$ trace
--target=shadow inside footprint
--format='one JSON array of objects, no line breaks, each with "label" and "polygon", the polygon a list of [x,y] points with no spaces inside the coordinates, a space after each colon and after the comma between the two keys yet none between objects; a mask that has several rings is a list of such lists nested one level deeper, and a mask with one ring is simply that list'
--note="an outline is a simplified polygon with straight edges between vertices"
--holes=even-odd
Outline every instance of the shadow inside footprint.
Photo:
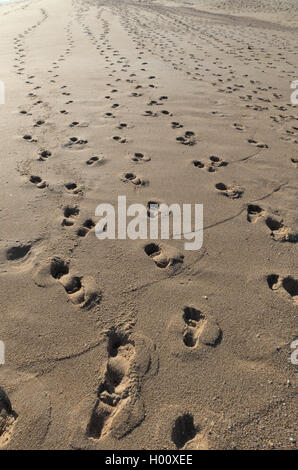
[{"label": "shadow inside footprint", "polygon": [[171,437],[173,442],[176,446],[177,449],[181,449],[187,442],[191,440],[196,436],[197,432],[194,424],[194,420],[192,414],[186,413],[177,418],[173,426],[172,431]]},{"label": "shadow inside footprint", "polygon": [[278,285],[279,277],[277,274],[271,274],[267,276],[267,282],[270,289],[272,290],[276,289],[277,283]]},{"label": "shadow inside footprint", "polygon": [[158,245],[154,243],[153,243],[146,245],[144,249],[145,253],[149,256],[156,255],[160,253],[160,249]]},{"label": "shadow inside footprint", "polygon": [[28,245],[24,245],[16,246],[12,247],[7,250],[6,255],[7,260],[11,261],[15,261],[24,258],[30,250],[31,249],[31,245],[29,243]]},{"label": "shadow inside footprint", "polygon": [[87,438],[100,439],[106,420],[109,416],[109,412],[106,410],[102,409],[98,409],[98,407],[99,401],[97,401],[93,410],[86,431]]},{"label": "shadow inside footprint", "polygon": [[77,216],[79,214],[79,210],[77,206],[66,206],[64,209],[64,217],[69,218]]},{"label": "shadow inside footprint", "polygon": [[58,279],[59,279],[63,276],[68,274],[69,272],[69,268],[68,266],[62,259],[58,258],[53,258],[51,261],[50,268],[50,272],[53,278]]},{"label": "shadow inside footprint", "polygon": [[192,307],[184,307],[183,319],[185,323],[185,331],[183,335],[183,340],[184,344],[188,347],[192,347],[192,348],[196,346],[201,332],[204,326],[205,322],[205,316],[198,310]]},{"label": "shadow inside footprint", "polygon": [[273,232],[274,231],[276,231],[283,227],[283,226],[282,222],[275,219],[271,217],[268,217],[266,220],[266,224],[269,229]]},{"label": "shadow inside footprint", "polygon": [[64,287],[67,293],[69,294],[73,294],[79,291],[82,287],[81,278],[76,276],[72,277],[64,284]]},{"label": "shadow inside footprint", "polygon": [[264,211],[263,210],[260,206],[249,204],[247,208],[247,218],[248,222],[254,222],[261,216]]},{"label": "shadow inside footprint", "polygon": [[298,281],[292,277],[290,276],[285,277],[282,282],[282,287],[292,296],[290,297],[294,297],[298,296]]}]

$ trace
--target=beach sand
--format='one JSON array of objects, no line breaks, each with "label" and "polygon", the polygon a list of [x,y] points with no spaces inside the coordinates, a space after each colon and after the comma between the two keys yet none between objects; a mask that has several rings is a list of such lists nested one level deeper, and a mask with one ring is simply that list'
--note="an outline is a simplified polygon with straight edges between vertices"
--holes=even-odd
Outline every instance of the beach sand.
[{"label": "beach sand", "polygon": [[[298,144],[298,108],[291,103],[291,81],[298,80],[297,57],[298,10],[296,1],[176,1],[65,0],[25,0],[0,3],[1,58],[0,79],[5,87],[5,104],[0,105],[1,146],[0,155],[0,339],[5,346],[5,364],[0,365],[0,448],[14,449],[295,449],[297,365],[291,363],[291,344],[297,337],[298,273],[297,252],[298,230],[297,201]],[[203,246],[198,250],[185,250],[184,239],[154,240],[99,240],[95,235],[95,208],[103,202],[117,206],[118,195],[127,197],[127,203],[204,204]]]}]

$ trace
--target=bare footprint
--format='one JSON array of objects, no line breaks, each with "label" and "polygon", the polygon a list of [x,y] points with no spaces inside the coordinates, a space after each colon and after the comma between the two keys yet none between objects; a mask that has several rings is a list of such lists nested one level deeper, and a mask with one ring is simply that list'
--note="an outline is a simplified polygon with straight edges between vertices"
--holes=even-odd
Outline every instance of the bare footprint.
[{"label": "bare footprint", "polygon": [[100,376],[96,396],[84,399],[74,411],[71,427],[76,428],[72,436],[72,443],[85,441],[85,445],[89,448],[91,444],[95,448],[104,440],[109,438],[120,439],[134,430],[145,418],[145,411],[141,391],[141,383],[145,375],[156,372],[158,365],[158,359],[155,348],[151,341],[144,336],[132,334],[114,327],[107,333],[107,346],[106,351],[107,359],[104,363]]},{"label": "bare footprint", "polygon": [[285,226],[282,219],[279,217],[269,215],[269,216],[266,217],[265,222],[266,226],[268,227],[271,232],[271,236],[275,241],[284,242],[297,243],[298,241],[298,233],[293,232],[290,228]]},{"label": "bare footprint", "polygon": [[63,286],[63,287],[68,299],[73,304],[82,309],[88,310],[99,304],[102,299],[102,293],[96,286],[93,279],[89,276],[84,277],[77,274],[71,274],[69,266],[69,263],[58,257],[54,257],[38,265],[34,277],[34,281],[38,287],[46,287],[57,283]]},{"label": "bare footprint", "polygon": [[42,178],[38,176],[31,175],[29,179],[30,182],[36,185],[37,188],[42,189],[46,188],[47,186],[47,185],[46,181],[42,180]]},{"label": "bare footprint", "polygon": [[144,179],[140,176],[138,176],[131,172],[126,172],[121,178],[121,180],[125,183],[130,183],[137,187],[143,186],[147,186],[149,183],[149,181]]},{"label": "bare footprint", "polygon": [[193,131],[186,131],[184,135],[184,136],[177,137],[176,140],[179,143],[184,145],[193,146],[197,143],[197,140]]},{"label": "bare footprint", "polygon": [[261,217],[264,215],[264,211],[261,207],[257,205],[249,204],[247,207],[247,218],[248,222],[252,223],[256,223],[260,217]]},{"label": "bare footprint", "polygon": [[46,150],[40,150],[39,155],[39,159],[37,160],[44,161],[45,161],[52,155],[50,151]]},{"label": "bare footprint", "polygon": [[276,274],[271,274],[267,276],[267,282],[270,289],[274,291],[279,291],[283,293],[283,295],[286,294],[285,298],[287,297],[292,299],[295,305],[298,305],[298,280],[291,276],[290,275],[283,277]]},{"label": "bare footprint", "polygon": [[132,161],[138,163],[142,163],[150,161],[151,159],[150,157],[146,156],[142,153],[138,152],[136,152],[131,158]]},{"label": "bare footprint", "polygon": [[90,166],[97,164],[97,165],[101,165],[105,163],[105,158],[103,156],[99,155],[97,155],[90,157],[86,162],[86,163],[89,167]]},{"label": "bare footprint", "polygon": [[172,268],[174,269],[178,267],[183,263],[184,259],[184,255],[176,249],[172,247],[167,245],[154,243],[149,244],[145,245],[144,250],[147,255],[153,260],[157,267],[164,269],[167,268]]},{"label": "bare footprint", "polygon": [[77,235],[80,237],[86,237],[89,233],[89,232],[93,230],[96,224],[91,218],[86,220],[85,221],[81,227],[77,230]]},{"label": "bare footprint", "polygon": [[236,199],[241,198],[244,191],[243,189],[236,185],[227,185],[223,183],[217,183],[215,186],[218,191],[222,194],[232,199]]},{"label": "bare footprint", "polygon": [[259,142],[251,138],[249,140],[248,138],[248,143],[249,143],[256,146],[257,148],[264,149],[268,149],[269,147],[268,145],[262,142]]},{"label": "bare footprint", "polygon": [[77,185],[77,183],[73,182],[69,182],[64,185],[68,192],[72,193],[73,194],[77,194],[82,193],[82,188]]},{"label": "bare footprint", "polygon": [[222,339],[222,330],[211,314],[202,312],[202,311],[192,306],[187,306],[183,308],[183,313],[174,315],[168,326],[168,331],[172,338],[172,354],[186,360],[190,354],[200,357],[201,353],[205,347],[214,348],[220,344]]},{"label": "bare footprint", "polygon": [[70,226],[74,225],[74,221],[79,214],[79,210],[78,206],[66,206],[65,208],[64,206],[63,213],[64,217],[61,224],[63,226]]},{"label": "bare footprint", "polygon": [[205,435],[206,434],[199,423],[197,414],[192,408],[190,404],[185,406],[171,404],[160,409],[157,421],[155,437],[157,442],[162,443],[163,447],[162,448],[177,450],[208,450],[208,441]]},{"label": "bare footprint", "polygon": [[193,416],[189,413],[185,413],[177,417],[174,421],[171,434],[171,438],[177,449],[181,449],[190,441],[194,439],[198,431],[195,425]]}]

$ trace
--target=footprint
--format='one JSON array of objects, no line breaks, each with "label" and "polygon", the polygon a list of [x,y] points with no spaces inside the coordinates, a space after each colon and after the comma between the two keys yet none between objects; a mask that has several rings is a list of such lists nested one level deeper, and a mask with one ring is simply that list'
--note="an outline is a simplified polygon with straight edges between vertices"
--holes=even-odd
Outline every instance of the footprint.
[{"label": "footprint", "polygon": [[119,136],[113,136],[113,140],[119,143],[127,143],[127,142],[126,138],[122,138]]},{"label": "footprint", "polygon": [[86,164],[90,166],[96,164],[100,164],[100,165],[106,162],[105,161],[105,160],[103,156],[95,156],[97,155],[90,157],[86,162]]},{"label": "footprint", "polygon": [[282,289],[282,291],[287,293],[287,297],[291,297],[295,305],[298,305],[298,280],[297,280],[293,277],[289,275],[285,277],[280,276],[276,274],[271,274],[267,276],[267,282],[270,289],[274,291],[278,291],[278,290]]},{"label": "footprint", "polygon": [[[134,345],[126,335],[118,334],[112,330],[109,338],[107,350],[108,352],[108,359],[105,372],[100,383],[98,390],[98,398],[92,412],[88,426],[86,431],[87,437],[95,439],[101,439],[111,432],[113,432],[113,422],[117,425],[115,417],[123,407],[127,407],[129,403],[129,396],[130,392],[129,387],[135,385],[131,380],[130,375],[131,364],[135,354]],[[144,419],[143,412],[140,416],[140,421]]]},{"label": "footprint", "polygon": [[36,185],[37,188],[42,189],[46,188],[47,186],[47,185],[46,181],[43,181],[41,177],[37,176],[31,175],[29,179],[30,182]]},{"label": "footprint", "polygon": [[122,181],[126,183],[130,182],[136,186],[146,186],[149,184],[148,180],[145,180],[140,177],[136,176],[134,173],[130,172],[126,173],[121,177],[121,179]]},{"label": "footprint", "polygon": [[153,218],[158,216],[160,205],[161,204],[157,201],[151,201],[153,200],[149,201],[148,200],[147,207],[147,215],[149,218]]},{"label": "footprint", "polygon": [[84,237],[94,228],[96,224],[95,223],[92,219],[87,219],[83,224],[77,231],[77,235],[80,237]]},{"label": "footprint", "polygon": [[268,215],[267,211],[256,205],[251,204],[247,206],[247,218],[248,222],[255,223],[259,221],[260,219],[264,220],[266,227],[270,230],[270,234],[272,238],[276,241],[282,242],[297,243],[298,241],[298,233],[293,232],[290,228],[285,226],[283,222],[282,218],[275,215]]},{"label": "footprint", "polygon": [[102,293],[96,287],[92,278],[84,278],[81,276],[74,276],[69,274],[61,277],[60,281],[64,288],[68,296],[72,303],[83,309],[90,309],[96,305],[100,304],[102,299]]},{"label": "footprint", "polygon": [[54,257],[37,266],[36,272],[34,275],[34,281],[38,287],[46,287],[51,285],[56,282],[62,285],[69,300],[75,305],[82,309],[86,309],[88,310],[101,303],[102,295],[101,291],[96,288],[94,281],[91,277],[85,277],[75,274],[70,273],[69,263],[58,257]]},{"label": "footprint", "polygon": [[234,126],[236,130],[241,131],[245,130],[244,129],[244,126],[243,125],[238,123],[234,123],[233,126]]},{"label": "footprint", "polygon": [[271,233],[271,237],[276,241],[283,242],[297,243],[298,241],[298,233],[292,232],[290,228],[286,227],[283,223],[282,219],[272,216],[268,216],[265,220],[266,226],[270,229]]},{"label": "footprint", "polygon": [[81,190],[76,183],[72,182],[69,182],[64,185],[66,189],[70,192],[74,194],[79,194],[77,193],[83,192]]},{"label": "footprint", "polygon": [[214,321],[210,320],[208,321],[205,315],[199,310],[193,307],[184,307],[183,320],[185,324],[184,328],[183,337],[183,342],[186,347],[191,348],[196,348],[199,342],[208,346],[214,347],[218,345],[221,340],[222,336],[222,332],[218,326]]},{"label": "footprint", "polygon": [[121,123],[116,127],[119,129],[127,128],[127,124],[125,123]]},{"label": "footprint", "polygon": [[143,116],[148,117],[158,117],[158,114],[153,112],[149,110],[146,110],[143,115]]},{"label": "footprint", "polygon": [[11,437],[12,428],[17,418],[17,414],[13,411],[11,403],[5,391],[0,387],[0,447],[5,446],[9,441]]},{"label": "footprint", "polygon": [[147,339],[140,336],[127,334],[116,329],[112,328],[108,334],[107,355],[107,361],[98,388],[96,401],[94,405],[85,431],[86,437],[90,440],[97,441],[101,440],[110,435],[114,438],[120,439],[129,433],[145,419],[145,411],[143,401],[141,395],[141,379],[148,373],[150,369],[154,369],[154,361],[153,345],[149,344]]},{"label": "footprint", "polygon": [[187,442],[194,439],[198,431],[194,424],[194,419],[191,413],[186,413],[177,417],[173,425],[171,434],[171,438],[177,449],[181,449],[185,446]]},{"label": "footprint", "polygon": [[62,221],[62,226],[71,226],[74,224],[74,220],[79,214],[79,210],[78,206],[67,206],[63,209],[63,213],[64,217]]},{"label": "footprint", "polygon": [[176,249],[170,246],[164,245],[160,245],[155,243],[152,243],[145,245],[144,250],[147,255],[151,258],[158,267],[163,269],[166,268],[175,268],[182,264],[184,260],[184,255],[182,254]]},{"label": "footprint", "polygon": [[260,217],[261,217],[264,215],[264,211],[260,206],[249,204],[247,208],[247,218],[248,222],[252,223],[256,223]]},{"label": "footprint", "polygon": [[195,137],[195,133],[192,131],[186,131],[184,135],[176,138],[176,141],[184,145],[192,146],[196,144],[197,141]]},{"label": "footprint", "polygon": [[[206,167],[206,168],[208,172],[215,172],[217,168],[221,167],[226,166],[229,164],[223,160],[219,157],[215,156],[211,156],[209,157],[210,163],[209,161]],[[205,167],[205,163],[199,160],[193,160],[192,163],[195,167],[199,168],[203,168]]]},{"label": "footprint", "polygon": [[85,146],[88,142],[89,141],[85,139],[81,139],[77,137],[70,137],[68,142],[65,145],[65,147],[71,147],[75,145],[76,145],[80,147]]},{"label": "footprint", "polygon": [[216,169],[217,168],[225,166],[229,165],[228,164],[228,162],[224,161],[224,160],[217,156],[212,155],[212,156],[209,157],[210,162],[211,162],[207,169],[209,171],[215,171]]},{"label": "footprint", "polygon": [[204,432],[198,422],[196,407],[193,410],[190,404],[183,406],[172,404],[159,409],[159,415],[157,421],[155,436],[156,442],[162,443],[162,448],[177,450],[207,450],[209,446]]},{"label": "footprint", "polygon": [[249,143],[256,146],[258,148],[263,149],[267,149],[270,147],[266,144],[261,142],[256,141],[253,139],[248,139],[248,143]]},{"label": "footprint", "polygon": [[184,344],[188,347],[196,347],[199,337],[203,330],[205,325],[206,319],[204,315],[198,310],[194,308],[186,307],[184,309],[183,319],[185,323],[185,330],[183,336],[183,340]]},{"label": "footprint", "polygon": [[131,157],[131,160],[137,163],[147,162],[151,160],[151,158],[146,156],[143,153],[137,152]]},{"label": "footprint", "polygon": [[32,137],[31,135],[27,134],[23,136],[23,139],[29,142],[34,142],[34,141],[36,142]]},{"label": "footprint", "polygon": [[45,123],[45,121],[41,120],[37,121],[33,126],[34,127],[39,127]]},{"label": "footprint", "polygon": [[67,263],[63,260],[57,257],[55,257],[51,260],[50,265],[50,272],[51,276],[55,279],[59,279],[63,276],[68,274],[69,272],[69,268],[68,263]]},{"label": "footprint", "polygon": [[20,245],[14,246],[8,249],[6,253],[6,257],[8,261],[17,261],[24,258],[30,251],[32,247],[32,245],[31,244],[27,244],[25,245]]},{"label": "footprint", "polygon": [[298,157],[293,157],[292,156],[291,161],[296,168],[298,168]]},{"label": "footprint", "polygon": [[243,189],[236,185],[226,185],[223,183],[217,183],[215,186],[218,191],[220,191],[220,193],[232,199],[236,199],[241,198],[244,191]]},{"label": "footprint", "polygon": [[221,329],[216,321],[211,314],[202,312],[202,311],[194,307],[187,306],[183,308],[183,313],[178,313],[172,317],[168,327],[168,333],[172,338],[171,351],[174,356],[182,359],[183,360],[189,360],[189,355],[192,355],[197,358],[203,357],[203,352],[207,346],[207,348],[215,348],[221,343],[223,334]]},{"label": "footprint", "polygon": [[39,153],[39,159],[37,160],[44,161],[46,160],[52,155],[50,151],[46,150],[41,150]]},{"label": "footprint", "polygon": [[195,167],[200,168],[200,169],[205,167],[205,164],[202,162],[198,160],[193,160],[192,163]]},{"label": "footprint", "polygon": [[178,122],[172,122],[171,125],[173,129],[181,128],[184,126]]}]

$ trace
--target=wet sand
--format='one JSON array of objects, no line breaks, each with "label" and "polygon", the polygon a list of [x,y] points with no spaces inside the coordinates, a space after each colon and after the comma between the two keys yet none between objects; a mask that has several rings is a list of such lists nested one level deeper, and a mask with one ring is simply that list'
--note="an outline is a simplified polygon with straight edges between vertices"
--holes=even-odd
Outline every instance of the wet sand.
[{"label": "wet sand", "polygon": [[[0,278],[1,296],[0,339],[5,345],[5,364],[0,366],[0,447],[9,449],[295,449],[295,393],[297,371],[290,361],[291,344],[297,337],[298,274],[297,255],[298,228],[297,201],[298,144],[298,107],[291,104],[291,82],[297,79],[297,7],[293,1],[162,2],[33,0],[0,3],[1,65],[0,79],[5,85],[5,104],[0,105],[1,146],[0,155]],[[204,204],[204,241],[200,251],[184,250],[184,240],[135,240],[98,240],[95,234],[97,204],[117,204],[118,195],[125,195],[128,203]]]}]

